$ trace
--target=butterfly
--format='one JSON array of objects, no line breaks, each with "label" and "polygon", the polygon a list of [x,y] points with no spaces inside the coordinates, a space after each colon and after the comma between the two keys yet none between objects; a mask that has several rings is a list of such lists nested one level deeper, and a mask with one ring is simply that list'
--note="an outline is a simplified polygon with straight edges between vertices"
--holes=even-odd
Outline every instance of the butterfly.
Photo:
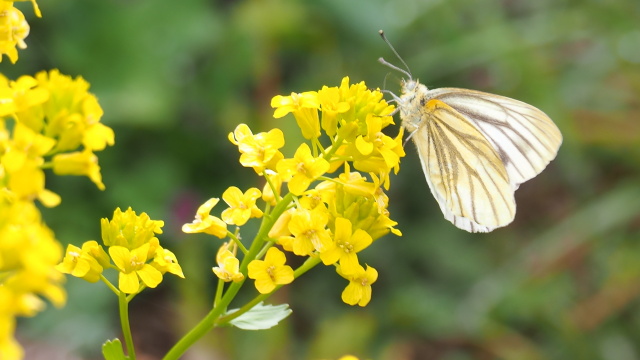
[{"label": "butterfly", "polygon": [[468,89],[452,88],[429,89],[411,76],[408,67],[381,31],[382,37],[407,69],[402,69],[380,58],[381,63],[406,75],[408,80],[402,80],[402,91],[400,96],[391,93],[398,107],[403,126],[409,133],[417,148],[423,171],[430,189],[446,219],[459,228],[471,232],[489,232],[512,222],[516,212],[514,193],[520,184],[538,175],[556,155],[562,142],[562,136],[558,128],[544,112],[526,103],[510,98]]}]

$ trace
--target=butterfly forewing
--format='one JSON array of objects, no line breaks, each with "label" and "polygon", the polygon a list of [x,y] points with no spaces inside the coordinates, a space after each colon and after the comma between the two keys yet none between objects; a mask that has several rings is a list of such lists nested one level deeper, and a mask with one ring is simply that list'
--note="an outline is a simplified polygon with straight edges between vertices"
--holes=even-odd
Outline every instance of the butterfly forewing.
[{"label": "butterfly forewing", "polygon": [[442,88],[428,91],[428,98],[441,100],[450,106],[480,129],[487,139],[498,152],[507,171],[511,183],[516,190],[518,185],[534,177],[542,171],[551,160],[555,157],[562,140],[560,131],[547,115],[538,109],[523,102],[505,97],[477,91],[452,88]]}]

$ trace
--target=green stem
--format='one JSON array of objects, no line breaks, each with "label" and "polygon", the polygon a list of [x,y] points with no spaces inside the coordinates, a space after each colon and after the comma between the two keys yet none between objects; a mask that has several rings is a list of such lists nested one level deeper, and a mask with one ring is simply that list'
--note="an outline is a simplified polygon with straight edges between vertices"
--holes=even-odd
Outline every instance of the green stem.
[{"label": "green stem", "polygon": [[318,257],[309,257],[301,266],[294,271],[294,279],[296,279],[320,263],[321,259]]},{"label": "green stem", "polygon": [[131,333],[129,320],[128,309],[128,303],[125,292],[118,291],[118,297],[120,317],[123,335],[126,345],[127,349],[128,359],[133,360],[136,358],[132,335]]},{"label": "green stem", "polygon": [[280,201],[281,201],[280,191],[281,190],[277,188],[271,179],[271,177],[265,173],[264,176],[270,188],[274,195],[275,200],[276,198],[276,203]]},{"label": "green stem", "polygon": [[269,216],[263,218],[263,221],[252,243],[248,253],[243,259],[239,269],[240,273],[246,274],[248,265],[253,260],[254,260],[268,237],[268,232],[270,231],[277,220],[288,207],[293,198],[293,193],[287,193],[277,204]]},{"label": "green stem", "polygon": [[[173,360],[178,359],[198,340],[215,327],[217,321],[237,294],[245,280],[231,284],[220,300],[208,314],[194,327],[173,346],[168,353],[164,356],[163,360]],[[248,265],[251,261],[255,259],[265,241],[268,237],[268,232],[279,217],[287,208],[293,197],[292,193],[288,193],[283,198],[273,209],[269,217],[264,217],[260,228],[240,266],[239,271],[246,276]]]},{"label": "green stem", "polygon": [[224,282],[222,279],[218,279],[218,283],[214,300],[213,306],[215,309],[215,307],[220,301],[221,300],[224,287]]},{"label": "green stem", "polygon": [[178,359],[198,340],[215,327],[215,322],[226,309],[241,287],[244,281],[236,283],[233,283],[222,298],[212,310],[193,328],[173,346],[171,350],[163,357],[163,360],[174,360]]},{"label": "green stem", "polygon": [[318,157],[318,152],[320,152],[324,158],[325,151],[324,147],[323,147],[321,142],[320,142],[319,138],[314,138],[311,140],[313,147],[313,157],[316,158]]},{"label": "green stem", "polygon": [[344,140],[340,135],[336,134],[335,142],[331,145],[331,148],[329,152],[325,152],[323,156],[325,160],[330,161],[331,161],[331,158],[339,148]]},{"label": "green stem", "polygon": [[247,254],[248,250],[246,248],[242,243],[239,238],[235,234],[228,231],[227,236],[231,238],[237,245],[239,247],[243,254]]},{"label": "green stem", "polygon": [[105,277],[103,276],[105,275],[100,274],[100,279],[107,285],[110,290],[114,292],[114,294],[119,295],[120,291]]},{"label": "green stem", "polygon": [[256,259],[262,259],[262,258],[266,252],[274,243],[275,242],[270,241],[266,243],[261,250],[256,256]]}]

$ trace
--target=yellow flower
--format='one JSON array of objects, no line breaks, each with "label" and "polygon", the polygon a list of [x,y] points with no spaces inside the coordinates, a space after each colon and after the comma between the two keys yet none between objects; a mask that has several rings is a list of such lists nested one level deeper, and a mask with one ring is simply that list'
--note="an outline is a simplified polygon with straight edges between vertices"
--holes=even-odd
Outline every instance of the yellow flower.
[{"label": "yellow flower", "polygon": [[216,236],[222,239],[227,236],[227,224],[219,218],[211,215],[210,214],[211,209],[219,202],[219,198],[211,198],[199,207],[196,214],[195,219],[192,223],[184,224],[181,230],[186,233],[204,233]]},{"label": "yellow flower", "polygon": [[112,130],[99,122],[103,112],[95,96],[89,92],[89,83],[81,77],[73,79],[69,76],[62,74],[56,69],[47,72],[43,71],[35,75],[39,87],[46,90],[50,93],[49,100],[41,107],[47,122],[43,132],[48,136],[58,140],[54,152],[62,152],[77,149],[81,144],[90,150],[102,150],[105,146],[114,144],[114,138]]},{"label": "yellow flower", "polygon": [[[106,218],[101,218],[101,229],[103,242],[107,246],[121,246],[131,250],[141,247],[143,244],[152,243],[157,247],[158,241],[154,234],[161,234],[164,222],[160,220],[151,220],[147,214],[143,212],[139,216],[129,207],[124,213],[118,207],[114,212],[111,222]],[[152,256],[156,249],[156,247],[149,249]]]},{"label": "yellow flower", "polygon": [[33,76],[22,75],[15,81],[9,82],[6,78],[2,77],[3,88],[3,103],[1,107],[0,116],[4,116],[15,113],[20,114],[17,117],[19,121],[30,128],[34,131],[40,133],[44,124],[44,120],[40,111],[32,111],[32,116],[24,116],[28,110],[41,110],[40,105],[46,102],[49,98],[49,94],[48,90],[38,87],[38,82]]},{"label": "yellow flower", "polygon": [[[24,356],[24,351],[20,345],[11,335],[15,330],[15,320],[12,318],[4,317],[0,317],[0,328],[4,336],[0,336],[0,358],[5,359],[22,359]],[[4,293],[0,290],[0,297],[6,298]]]},{"label": "yellow flower", "polygon": [[244,275],[239,272],[239,260],[235,257],[236,246],[231,245],[232,250],[229,250],[229,243],[224,243],[218,251],[216,258],[218,266],[211,268],[217,277],[226,282],[238,282],[244,280]]},{"label": "yellow flower", "polygon": [[240,226],[245,224],[250,218],[259,218],[264,214],[255,204],[256,200],[261,197],[261,192],[256,188],[250,188],[244,194],[239,188],[232,186],[225,191],[222,196],[223,199],[230,207],[222,212],[221,217],[227,224]]},{"label": "yellow flower", "polygon": [[340,268],[338,268],[338,273],[350,282],[342,293],[342,301],[350,305],[358,305],[362,307],[366,306],[371,299],[371,295],[372,291],[371,286],[377,279],[378,275],[377,271],[373,267],[367,266],[366,271],[362,266],[358,265],[355,272],[349,274],[345,274],[341,272]]},{"label": "yellow flower", "polygon": [[339,261],[341,270],[344,274],[348,274],[356,272],[359,265],[358,260],[357,253],[369,246],[372,242],[371,236],[366,232],[360,229],[355,230],[352,234],[352,224],[348,219],[342,218],[335,218],[335,230],[334,241],[326,250],[320,253],[320,257],[325,265],[329,265]]},{"label": "yellow flower", "polygon": [[388,217],[388,210],[383,213],[379,214],[376,216],[370,216],[359,222],[358,226],[365,231],[370,234],[373,240],[376,240],[390,232],[397,236],[402,236],[402,232],[398,229],[394,228],[398,223]]},{"label": "yellow flower", "polygon": [[44,161],[42,157],[50,151],[55,145],[55,140],[37,133],[28,127],[17,121],[14,126],[11,140],[7,142],[5,151],[1,161],[6,171],[10,173],[21,169],[28,161],[40,166]]},{"label": "yellow flower", "polygon": [[272,246],[267,252],[264,260],[254,260],[249,263],[248,268],[248,274],[249,278],[257,280],[255,282],[256,289],[262,294],[266,294],[270,293],[275,289],[277,285],[282,285],[291,283],[294,279],[293,269],[289,266],[285,265],[286,258],[283,252]]},{"label": "yellow flower", "polygon": [[293,236],[291,245],[293,252],[297,255],[305,256],[310,255],[315,251],[323,252],[331,246],[331,237],[329,231],[326,227],[329,217],[327,212],[319,209],[311,211],[304,209],[297,209],[291,216],[288,226],[289,230]]},{"label": "yellow flower", "polygon": [[31,2],[33,7],[34,7],[34,12],[37,17],[42,17],[42,15],[37,3],[36,0],[25,0]]},{"label": "yellow flower", "polygon": [[45,207],[55,207],[60,203],[61,199],[58,195],[46,189],[45,188],[45,175],[35,161],[29,161],[20,169],[10,174],[8,184],[8,188],[20,199],[30,201],[37,198]]},{"label": "yellow flower", "polygon": [[110,256],[120,272],[119,275],[119,289],[123,292],[129,294],[137,293],[140,288],[140,280],[148,287],[155,288],[162,280],[162,274],[158,269],[147,263],[148,255],[150,248],[150,244],[146,243],[138,248],[130,250],[122,246],[111,246],[109,249]]},{"label": "yellow flower", "polygon": [[350,194],[362,196],[373,196],[376,192],[377,188],[375,183],[369,182],[367,180],[361,173],[349,171],[349,166],[347,165],[344,172],[339,175],[338,178],[333,181],[325,181],[319,184],[315,189],[322,189],[327,192],[331,191],[335,192],[336,185],[340,185],[343,187],[344,191]]},{"label": "yellow flower", "polygon": [[277,170],[284,178],[288,183],[288,187],[290,192],[296,195],[301,195],[309,186],[313,181],[327,172],[330,166],[328,162],[322,158],[314,158],[308,145],[304,142],[297,150],[293,158],[281,160],[277,166]]},{"label": "yellow flower", "polygon": [[[112,146],[115,142],[115,134],[111,128],[101,123],[96,123],[88,127],[84,134],[83,139],[83,144],[87,149],[95,151],[99,151],[104,149],[107,145]],[[96,106],[97,106],[100,112],[102,112],[102,110],[96,102]]]},{"label": "yellow flower", "polygon": [[105,189],[100,171],[100,167],[98,164],[98,159],[91,150],[85,148],[85,150],[76,152],[58,154],[53,157],[53,171],[58,175],[70,175],[87,176],[101,190]]},{"label": "yellow flower", "polygon": [[347,101],[342,101],[340,91],[338,87],[330,87],[324,86],[318,93],[318,98],[321,105],[322,113],[321,127],[329,136],[333,136],[336,134],[338,126],[338,115],[346,112],[350,109],[350,105]]},{"label": "yellow flower", "polygon": [[5,171],[5,175],[7,179],[6,186],[20,199],[31,201],[38,198],[44,206],[51,207],[57,206],[60,202],[60,197],[54,193],[45,189],[45,175],[41,168],[44,161],[43,156],[55,146],[55,140],[46,137],[35,132],[28,127],[20,123],[15,123],[10,139],[6,139],[9,135],[6,130],[2,132],[5,139],[2,145],[3,151],[0,161]]},{"label": "yellow flower", "polygon": [[329,203],[335,195],[335,193],[329,190],[319,187],[320,183],[316,188],[307,190],[303,194],[298,200],[302,208],[310,210],[313,210],[320,206],[326,209],[325,203]]},{"label": "yellow flower", "polygon": [[320,106],[317,92],[305,92],[300,94],[294,93],[287,97],[279,95],[272,98],[271,106],[276,109],[274,113],[274,118],[281,118],[292,111],[297,123],[301,130],[303,135],[307,139],[316,138],[320,136],[320,125],[318,115],[318,110]]},{"label": "yellow flower", "polygon": [[57,307],[63,306],[67,298],[62,285],[65,276],[54,268],[62,261],[64,252],[61,245],[55,238],[53,233],[42,221],[40,212],[33,201],[23,201],[5,189],[0,197],[0,284],[0,359],[14,359],[22,353],[22,349],[13,337],[17,316],[33,316],[44,309],[47,303],[42,298],[46,298]]},{"label": "yellow flower", "polygon": [[253,135],[247,124],[239,124],[233,132],[229,134],[229,139],[233,144],[237,145],[241,153],[240,162],[244,167],[252,167],[258,174],[262,174],[265,169],[275,169],[275,164],[285,156],[278,150],[285,145],[284,135],[281,130],[276,128],[266,133],[260,133]]},{"label": "yellow flower", "polygon": [[369,154],[364,156],[356,146],[363,146],[363,142],[359,142],[354,146],[349,147],[345,150],[345,154],[352,157],[354,168],[360,171],[379,174],[388,174],[384,181],[385,183],[388,182],[388,175],[392,170],[395,174],[399,171],[400,158],[406,156],[402,144],[402,138],[404,131],[402,127],[397,137],[393,139],[385,135],[379,135],[372,144],[374,150]]},{"label": "yellow flower", "polygon": [[104,268],[108,268],[110,265],[110,260],[109,256],[105,251],[101,245],[99,245],[97,241],[92,240],[84,242],[82,246],[82,251],[87,254],[94,258]]},{"label": "yellow flower", "polygon": [[276,221],[270,230],[268,234],[269,238],[270,238],[282,245],[283,249],[287,251],[293,251],[292,244],[291,240],[293,239],[289,230],[288,226],[292,215],[295,211],[295,209],[291,208],[282,213]]},{"label": "yellow flower", "polygon": [[382,128],[394,123],[391,115],[394,111],[394,106],[388,104],[383,98],[383,93],[378,90],[370,90],[364,82],[349,85],[349,77],[342,78],[340,89],[342,98],[351,100],[351,107],[355,113],[349,114],[352,119],[365,119],[368,114],[373,114],[382,118]]},{"label": "yellow flower", "polygon": [[168,272],[177,276],[184,278],[185,277],[176,257],[174,253],[168,250],[158,246],[156,250],[155,255],[151,264],[154,267],[163,274]]},{"label": "yellow flower", "polygon": [[371,114],[368,114],[366,119],[367,133],[365,136],[360,135],[356,139],[355,145],[361,155],[370,155],[374,150],[377,150],[384,160],[388,168],[393,168],[398,164],[400,156],[392,149],[398,145],[392,138],[382,133],[382,117]]},{"label": "yellow flower", "polygon": [[90,253],[71,244],[69,244],[66,251],[66,254],[62,262],[56,266],[56,269],[61,272],[67,274],[83,279],[89,282],[94,283],[99,280],[104,268]]},{"label": "yellow flower", "polygon": [[355,227],[365,231],[375,240],[390,232],[398,236],[402,235],[400,231],[394,228],[397,223],[389,218],[387,208],[388,200],[377,176],[372,174],[373,182],[368,182],[359,172],[345,172],[333,181],[325,181],[317,185],[316,188],[332,195],[327,197],[330,211],[334,216],[348,218]]},{"label": "yellow flower", "polygon": [[12,63],[15,63],[18,59],[18,53],[16,47],[24,50],[27,46],[24,40],[28,35],[30,28],[22,12],[14,7],[12,1],[2,1],[0,4],[0,28],[0,61],[1,63],[3,53],[7,55]]}]

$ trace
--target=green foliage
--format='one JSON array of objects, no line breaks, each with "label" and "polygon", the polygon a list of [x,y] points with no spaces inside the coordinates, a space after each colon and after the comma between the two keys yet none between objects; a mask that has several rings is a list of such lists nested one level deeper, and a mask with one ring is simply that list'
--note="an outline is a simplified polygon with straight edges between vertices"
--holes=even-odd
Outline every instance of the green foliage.
[{"label": "green foliage", "polygon": [[[260,302],[248,311],[240,316],[230,321],[229,323],[234,326],[244,330],[263,330],[271,328],[275,326],[290,315],[292,311],[287,304],[275,305],[264,305]],[[239,309],[230,309],[225,315],[233,314]]]},{"label": "green foliage", "polygon": [[124,355],[122,344],[118,338],[113,340],[109,340],[103,344],[102,348],[102,352],[105,360],[126,360],[129,358]]}]

